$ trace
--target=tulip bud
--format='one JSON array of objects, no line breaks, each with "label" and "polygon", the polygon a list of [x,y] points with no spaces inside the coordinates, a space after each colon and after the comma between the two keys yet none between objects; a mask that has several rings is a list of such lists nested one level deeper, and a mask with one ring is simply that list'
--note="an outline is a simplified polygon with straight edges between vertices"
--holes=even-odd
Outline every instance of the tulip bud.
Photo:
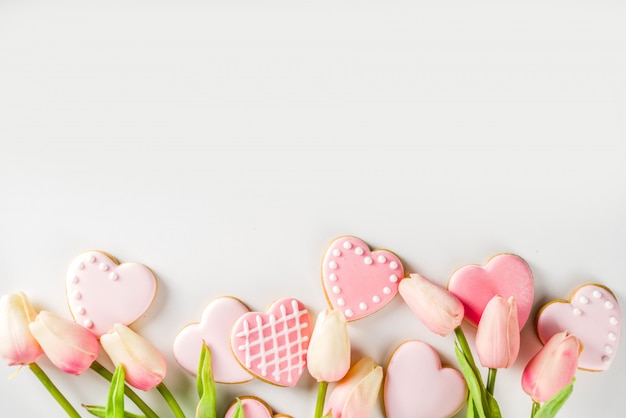
[{"label": "tulip bud", "polygon": [[40,346],[31,333],[28,326],[31,322],[35,320],[36,313],[27,296],[21,292],[5,295],[0,300],[0,354],[9,366],[20,365],[27,365],[36,362],[43,352]]},{"label": "tulip bud", "polygon": [[126,375],[126,381],[135,388],[146,391],[158,385],[163,379],[166,373],[167,365],[166,361],[162,354],[147,340],[127,327],[121,324],[115,324],[113,330],[108,333],[101,336],[100,341],[105,351],[109,356],[115,365],[122,364],[124,367]]},{"label": "tulip bud", "polygon": [[581,349],[579,340],[573,335],[569,335],[564,331],[554,335],[538,353],[529,361],[524,370],[522,376],[522,389],[537,402],[544,402],[550,399],[571,382],[575,374]]},{"label": "tulip bud", "polygon": [[502,368],[507,368],[515,362],[519,353],[520,345],[520,333],[518,319],[516,302],[514,296],[506,300],[501,296],[496,295],[489,301],[484,310],[477,328],[476,339],[475,344],[477,353],[482,366],[495,369]]},{"label": "tulip bud", "polygon": [[442,336],[446,336],[461,324],[464,316],[464,306],[457,297],[442,287],[430,281],[418,274],[411,274],[410,278],[406,278],[401,281],[399,285],[399,293],[410,308],[429,330]]},{"label": "tulip bud", "polygon": [[37,316],[34,322],[30,323],[29,328],[31,332],[40,345],[46,355],[55,366],[66,373],[78,375],[88,369],[98,355],[99,348],[97,338],[85,328],[68,319],[62,318],[50,312],[42,311]]},{"label": "tulip bud", "polygon": [[348,336],[347,323],[344,314],[338,309],[324,311],[318,315],[308,348],[307,355],[307,366],[310,374],[319,382],[336,382],[345,376],[350,367],[350,341]]},{"label": "tulip bud", "polygon": [[376,402],[380,388],[383,376],[382,368],[374,363],[372,359],[366,357],[362,359],[351,368],[343,379],[339,381],[331,393],[327,403],[328,411],[325,415],[329,415],[333,418],[364,418],[369,416]]}]

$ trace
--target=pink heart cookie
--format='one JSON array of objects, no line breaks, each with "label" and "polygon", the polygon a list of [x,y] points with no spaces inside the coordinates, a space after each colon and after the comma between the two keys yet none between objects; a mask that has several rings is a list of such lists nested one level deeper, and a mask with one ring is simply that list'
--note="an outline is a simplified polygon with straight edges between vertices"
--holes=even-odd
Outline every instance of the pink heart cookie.
[{"label": "pink heart cookie", "polygon": [[527,263],[519,256],[512,254],[499,254],[489,259],[485,266],[473,265],[467,265],[460,268],[453,274],[449,281],[448,286],[449,291],[458,297],[465,306],[465,319],[473,325],[477,325],[487,304],[496,294],[506,298],[515,297],[518,309],[518,318],[520,329],[524,326],[531,312],[534,296],[534,284],[531,270]]},{"label": "pink heart cookie", "polygon": [[325,254],[322,264],[322,281],[326,297],[331,307],[342,310],[347,320],[352,321],[365,317],[379,310],[392,300],[397,293],[399,281],[404,277],[404,270],[402,262],[394,253],[382,249],[371,251],[366,243],[357,238],[349,236],[342,236],[331,242]]},{"label": "pink heart cookie", "polygon": [[212,301],[203,311],[200,323],[193,323],[186,326],[176,336],[173,347],[173,355],[179,364],[192,375],[196,375],[203,340],[207,345],[211,352],[213,375],[215,381],[221,383],[239,383],[252,380],[253,376],[243,369],[232,353],[230,346],[230,336],[233,326],[237,320],[250,310],[240,300],[230,297],[221,297]]},{"label": "pink heart cookie", "polygon": [[608,369],[617,351],[621,334],[621,312],[616,298],[608,288],[595,284],[588,284],[580,287],[572,294],[569,301],[563,300],[552,301],[542,307],[537,316],[537,329],[540,340],[545,344],[554,334],[564,331],[574,335],[581,341],[583,350],[580,356],[578,365],[581,369],[593,371],[603,371]]},{"label": "pink heart cookie", "polygon": [[115,323],[129,325],[138,319],[150,306],[156,294],[157,288],[157,281],[151,270],[142,264],[136,263],[120,263],[110,255],[97,251],[88,251],[73,259],[68,269],[66,283],[66,292],[71,313],[75,321],[86,328],[98,337],[110,331]]},{"label": "pink heart cookie", "polygon": [[231,349],[240,364],[253,374],[262,380],[281,386],[295,386],[300,378],[306,366],[306,356],[311,333],[310,315],[302,302],[292,298],[284,298],[276,301],[270,306],[266,313],[250,312],[243,315],[236,321],[231,334]]},{"label": "pink heart cookie", "polygon": [[455,369],[442,367],[439,355],[429,344],[419,341],[407,341],[398,346],[390,358],[384,384],[384,402],[387,418],[447,418],[452,416],[464,406],[467,396],[467,386],[461,373]]},{"label": "pink heart cookie", "polygon": [[[258,398],[251,396],[245,396],[240,398],[245,418],[291,418],[290,416],[282,414],[274,415],[270,407],[265,402]],[[237,405],[236,400],[230,407],[226,413],[225,418],[233,418]]]}]

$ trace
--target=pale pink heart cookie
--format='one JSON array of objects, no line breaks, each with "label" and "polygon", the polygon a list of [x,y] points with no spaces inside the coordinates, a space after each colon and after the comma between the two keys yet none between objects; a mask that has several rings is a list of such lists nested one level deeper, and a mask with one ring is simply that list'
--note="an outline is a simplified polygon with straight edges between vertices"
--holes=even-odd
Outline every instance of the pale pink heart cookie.
[{"label": "pale pink heart cookie", "polygon": [[537,329],[540,340],[545,344],[554,334],[564,331],[574,335],[581,341],[582,349],[578,365],[582,369],[592,371],[603,371],[609,368],[617,351],[621,334],[621,312],[616,298],[608,288],[597,284],[588,284],[580,287],[572,294],[569,301],[563,300],[552,301],[542,307],[537,316]]},{"label": "pale pink heart cookie", "polygon": [[109,255],[98,251],[88,251],[73,259],[67,271],[66,284],[66,292],[70,311],[75,321],[86,328],[98,337],[110,331],[115,323],[129,325],[142,316],[151,304],[156,294],[157,288],[157,281],[151,270],[142,264],[136,263],[127,263],[119,264],[117,260]]},{"label": "pale pink heart cookie", "polygon": [[467,387],[462,374],[454,368],[442,367],[439,355],[429,344],[419,341],[407,341],[398,346],[390,358],[384,384],[384,402],[387,418],[447,418],[452,416],[464,406],[467,398]]},{"label": "pale pink heart cookie", "polygon": [[353,321],[369,315],[379,310],[392,300],[397,293],[399,281],[404,277],[404,270],[402,262],[394,253],[382,249],[371,251],[366,243],[357,238],[349,236],[342,236],[331,242],[324,256],[322,264],[322,281],[326,297],[331,307],[341,310],[348,321]]},{"label": "pale pink heart cookie", "polygon": [[212,361],[213,376],[215,381],[221,383],[239,383],[249,381],[254,378],[239,363],[234,356],[230,348],[230,335],[235,322],[243,315],[249,311],[245,304],[235,298],[229,297],[221,297],[214,300],[204,309],[200,322],[187,325],[179,332],[174,341],[173,354],[178,363],[189,373],[196,376],[203,340],[210,349]]},{"label": "pale pink heart cookie", "polygon": [[[258,398],[251,396],[240,397],[240,398],[245,418],[291,418],[290,416],[282,414],[274,415],[270,407],[265,402]],[[233,418],[237,405],[235,401],[227,411],[225,418]]]},{"label": "pale pink heart cookie", "polygon": [[250,312],[241,316],[234,325],[231,335],[231,349],[240,364],[257,377],[267,382],[281,386],[295,386],[300,378],[306,366],[307,351],[312,330],[309,313],[303,303],[293,298],[284,298],[276,301],[270,306],[266,313]]},{"label": "pale pink heart cookie", "polygon": [[531,270],[527,263],[519,256],[512,254],[499,254],[489,259],[485,266],[473,265],[467,265],[460,268],[453,274],[448,283],[448,290],[460,299],[465,308],[465,319],[473,325],[477,325],[487,304],[495,295],[499,295],[507,299],[511,296],[515,297],[518,309],[518,321],[521,330],[524,326],[531,312],[534,296],[534,284]]}]

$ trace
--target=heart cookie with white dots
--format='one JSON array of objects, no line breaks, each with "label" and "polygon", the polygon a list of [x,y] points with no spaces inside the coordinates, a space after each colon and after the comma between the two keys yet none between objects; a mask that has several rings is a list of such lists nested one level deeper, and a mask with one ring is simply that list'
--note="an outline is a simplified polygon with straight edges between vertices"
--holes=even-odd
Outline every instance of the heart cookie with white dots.
[{"label": "heart cookie with white dots", "polygon": [[249,381],[254,378],[235,359],[230,348],[230,335],[234,324],[242,315],[249,312],[247,306],[238,299],[231,297],[221,297],[214,300],[204,309],[200,322],[187,325],[179,332],[174,341],[173,354],[178,363],[190,374],[196,375],[203,341],[208,346],[211,352],[213,375],[215,381],[219,383],[239,383]]},{"label": "heart cookie with white dots", "polygon": [[613,360],[618,347],[621,334],[621,312],[616,298],[608,288],[597,284],[586,284],[574,291],[569,300],[558,300],[550,302],[542,307],[537,316],[537,329],[540,340],[545,344],[554,334],[564,331],[574,335],[580,340],[583,349],[579,359],[578,365],[580,369],[595,371],[603,371],[608,369]]},{"label": "heart cookie with white dots", "polygon": [[[257,397],[249,396],[240,397],[240,399],[245,418],[291,418],[290,416],[282,414],[274,415],[270,407],[263,401]],[[227,411],[225,418],[233,418],[238,403],[234,402]]]},{"label": "heart cookie with white dots", "polygon": [[467,386],[462,374],[454,368],[442,367],[439,355],[431,346],[421,341],[407,341],[398,346],[392,355],[388,365],[384,385],[384,401],[387,418],[447,418],[452,416],[464,406],[467,396]]},{"label": "heart cookie with white dots", "polygon": [[110,331],[116,323],[129,325],[142,316],[152,303],[157,291],[157,281],[151,270],[142,264],[136,263],[125,263],[121,264],[114,258],[102,252],[96,251],[88,251],[74,258],[68,268],[66,280],[66,293],[70,310],[75,321],[86,328],[98,337]]},{"label": "heart cookie with white dots", "polygon": [[356,237],[342,236],[331,242],[323,258],[322,265],[322,281],[326,297],[331,307],[341,310],[348,321],[354,321],[374,313],[382,308],[391,301],[398,291],[399,282],[404,276],[404,268],[400,258],[390,251],[382,249],[371,251],[366,243]]},{"label": "heart cookie with white dots", "polygon": [[250,312],[241,316],[234,325],[231,335],[231,349],[240,364],[251,373],[260,379],[279,386],[295,386],[300,378],[306,366],[307,352],[312,330],[309,312],[303,303],[293,298],[284,298],[276,301],[270,306],[266,313]]}]

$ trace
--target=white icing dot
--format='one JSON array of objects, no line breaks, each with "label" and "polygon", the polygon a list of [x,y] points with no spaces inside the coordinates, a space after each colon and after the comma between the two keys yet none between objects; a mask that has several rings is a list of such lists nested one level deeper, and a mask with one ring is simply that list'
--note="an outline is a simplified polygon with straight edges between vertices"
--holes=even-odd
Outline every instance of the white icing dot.
[{"label": "white icing dot", "polygon": [[333,292],[333,293],[337,294],[341,293],[341,288],[338,286],[333,286],[332,290]]},{"label": "white icing dot", "polygon": [[614,308],[614,304],[610,301],[606,301],[604,305],[606,309],[612,309]]},{"label": "white icing dot", "polygon": [[350,309],[346,309],[345,312],[345,316],[349,318],[353,316],[354,314],[352,310]]},{"label": "white icing dot", "polygon": [[600,291],[596,290],[593,293],[593,297],[597,298],[597,299],[602,297],[602,295]]},{"label": "white icing dot", "polygon": [[609,332],[608,337],[610,341],[616,341],[617,339],[617,335],[613,332]]},{"label": "white icing dot", "polygon": [[84,269],[85,267],[84,263],[80,263],[78,267],[80,270]]},{"label": "white icing dot", "polygon": [[87,257],[88,262],[93,263],[97,260],[96,259],[95,255],[91,254]]},{"label": "white icing dot", "polygon": [[389,294],[391,293],[391,289],[388,287],[384,287],[383,289],[383,293],[388,295]]},{"label": "white icing dot", "polygon": [[78,276],[74,276],[72,279],[72,283],[77,284],[80,280]]},{"label": "white icing dot", "polygon": [[359,308],[362,310],[366,310],[367,308],[367,304],[365,302],[361,302],[359,305]]},{"label": "white icing dot", "polygon": [[343,248],[345,249],[349,249],[352,248],[352,245],[349,241],[345,241],[343,244]]},{"label": "white icing dot", "polygon": [[380,301],[380,297],[376,295],[372,297],[372,301],[375,303],[379,303]]},{"label": "white icing dot", "polygon": [[76,314],[80,315],[84,315],[86,311],[84,307],[82,306],[80,306],[76,308]]},{"label": "white icing dot", "polygon": [[82,296],[80,292],[79,291],[75,291],[72,296],[73,298],[73,299],[77,300],[81,299]]},{"label": "white icing dot", "polygon": [[603,356],[602,358],[602,362],[604,363],[608,363],[610,362],[610,358],[607,356]]},{"label": "white icing dot", "polygon": [[393,274],[389,276],[389,281],[394,283],[398,281],[398,277],[394,274]]},{"label": "white icing dot", "polygon": [[94,325],[93,321],[89,320],[91,319],[86,319],[83,323],[84,327],[88,328],[92,328]]},{"label": "white icing dot", "polygon": [[368,265],[371,265],[373,262],[372,258],[368,256],[364,258],[364,263]]},{"label": "white icing dot", "polygon": [[580,303],[584,304],[588,304],[589,303],[589,299],[585,296],[581,296],[579,299]]},{"label": "white icing dot", "polygon": [[614,351],[613,347],[609,345],[606,345],[605,348],[605,353],[608,354],[612,354]]},{"label": "white icing dot", "polygon": [[337,281],[337,277],[335,273],[331,273],[329,276],[329,280],[332,281]]},{"label": "white icing dot", "polygon": [[337,257],[341,255],[341,253],[339,249],[337,248],[336,247],[333,251],[333,255]]},{"label": "white icing dot", "polygon": [[118,280],[119,276],[118,275],[116,272],[111,272],[109,275],[109,279],[113,281],[114,281]]},{"label": "white icing dot", "polygon": [[355,250],[354,250],[357,255],[361,255],[365,252],[364,251],[361,247],[356,247]]},{"label": "white icing dot", "polygon": [[389,266],[391,269],[395,269],[398,268],[398,263],[394,261],[392,261],[389,265]]},{"label": "white icing dot", "polygon": [[106,263],[102,263],[99,265],[99,269],[102,271],[106,271],[110,268],[109,267]]},{"label": "white icing dot", "polygon": [[382,255],[379,255],[377,259],[379,263],[384,263],[386,262],[386,258]]},{"label": "white icing dot", "polygon": [[610,317],[610,323],[613,325],[617,325],[619,322],[618,318],[614,316]]},{"label": "white icing dot", "polygon": [[336,262],[334,261],[330,261],[329,266],[332,269],[337,269],[338,266]]},{"label": "white icing dot", "polygon": [[338,298],[337,300],[337,304],[340,306],[344,306],[345,304],[345,300],[342,298]]},{"label": "white icing dot", "polygon": [[580,308],[577,307],[573,309],[573,313],[575,316],[579,316],[582,315],[582,312]]}]

